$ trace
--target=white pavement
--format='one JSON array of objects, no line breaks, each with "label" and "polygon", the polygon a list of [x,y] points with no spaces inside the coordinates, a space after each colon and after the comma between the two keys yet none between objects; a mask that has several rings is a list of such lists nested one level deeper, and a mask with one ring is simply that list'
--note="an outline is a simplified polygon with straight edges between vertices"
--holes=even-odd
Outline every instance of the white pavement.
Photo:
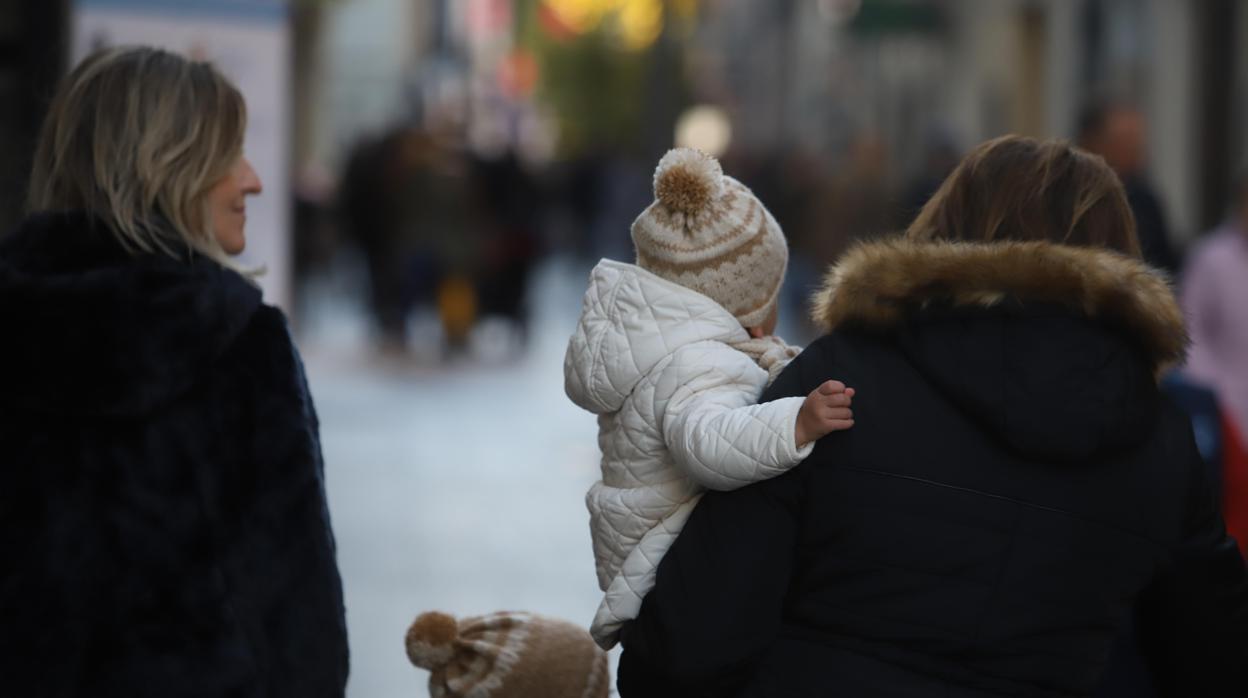
[{"label": "white pavement", "polygon": [[417,613],[432,609],[467,615],[514,608],[557,616],[588,626],[600,597],[595,578],[584,494],[598,475],[595,419],[569,402],[562,390],[562,356],[578,313],[588,268],[557,260],[544,266],[535,279],[532,343],[525,355],[510,360],[479,358],[444,366],[380,359],[364,345],[363,321],[356,304],[321,290],[309,305],[299,335],[320,420],[329,500],[345,589],[351,652],[350,698],[415,698],[427,696],[427,673],[408,664],[403,647],[404,632]]}]

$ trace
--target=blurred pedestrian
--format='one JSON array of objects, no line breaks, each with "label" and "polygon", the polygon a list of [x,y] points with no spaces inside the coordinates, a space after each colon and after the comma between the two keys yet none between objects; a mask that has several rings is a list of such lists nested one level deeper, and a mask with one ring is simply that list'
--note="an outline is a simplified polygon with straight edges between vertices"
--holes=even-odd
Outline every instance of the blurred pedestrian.
[{"label": "blurred pedestrian", "polygon": [[[442,300],[449,295],[458,299],[465,288],[472,297],[468,303],[452,303],[457,310],[476,305],[474,277],[481,260],[481,233],[478,221],[481,214],[472,201],[466,158],[458,149],[420,128],[402,125],[385,133],[380,139],[361,141],[350,155],[340,187],[340,204],[347,234],[359,245],[368,266],[371,305],[384,349],[401,352],[406,350],[408,316],[415,307],[425,305],[447,310]],[[441,312],[447,342],[462,346],[476,317],[454,313],[452,318]]]},{"label": "blurred pedestrian", "polygon": [[1189,376],[1215,389],[1226,408],[1230,410],[1240,435],[1248,435],[1248,172],[1239,179],[1231,212],[1226,221],[1206,235],[1194,249],[1185,267],[1182,279],[1182,302],[1189,322],[1193,346],[1184,370]]},{"label": "blurred pedestrian", "polygon": [[395,193],[400,173],[398,158],[400,133],[394,132],[382,138],[362,140],[352,148],[341,178],[338,206],[345,234],[359,246],[368,269],[369,304],[383,344],[401,347],[405,344],[406,317],[407,309],[404,297],[404,267],[405,253],[400,226],[401,197]]},{"label": "blurred pedestrian", "polygon": [[326,169],[314,163],[309,163],[297,172],[293,188],[292,227],[298,233],[292,242],[292,259],[295,278],[302,280],[327,270],[335,253],[336,238],[332,217],[332,209],[335,197],[333,175]]},{"label": "blurred pedestrian", "polygon": [[0,243],[0,451],[0,619],[0,672],[5,696],[219,696],[342,697],[347,675],[347,650],[341,587],[327,512],[316,418],[299,357],[280,310],[263,304],[260,290],[230,259],[245,249],[246,199],[261,192],[261,182],[242,153],[247,111],[240,92],[211,65],[155,49],[126,47],[92,54],[61,82],[41,134],[29,188],[30,217]]},{"label": "blurred pedestrian", "polygon": [[844,159],[821,186],[809,213],[814,219],[806,226],[808,233],[802,246],[794,249],[801,255],[805,256],[820,270],[841,256],[854,241],[893,233],[913,215],[904,215],[890,170],[887,144],[878,134],[868,131],[854,134]]},{"label": "blurred pedestrian", "polygon": [[1142,264],[1123,187],[1102,160],[1063,144],[1010,136],[984,143],[964,158],[901,238],[855,246],[831,271],[814,309],[827,333],[799,355],[763,395],[763,401],[802,395],[832,375],[854,386],[855,428],[822,438],[806,461],[783,475],[729,492],[707,492],[658,567],[656,583],[622,639],[619,685],[622,696],[994,696],[1085,696],[1097,689],[1112,643],[1133,611],[1141,640],[1165,696],[1240,696],[1248,682],[1248,572],[1222,521],[1187,416],[1161,396],[1156,380],[1186,349],[1182,315],[1164,277]]},{"label": "blurred pedestrian", "polygon": [[481,228],[482,247],[476,273],[476,284],[480,305],[479,314],[502,316],[513,324],[521,343],[527,342],[529,319],[528,293],[530,277],[539,255],[537,231],[541,204],[541,194],[533,178],[513,150],[495,157],[479,156],[473,158],[471,174],[475,203],[481,210],[477,223]]},{"label": "blurred pedestrian", "polygon": [[1179,260],[1173,249],[1163,203],[1147,176],[1147,125],[1144,115],[1132,105],[1119,102],[1094,102],[1084,107],[1079,116],[1077,127],[1077,140],[1080,147],[1103,157],[1120,178],[1136,223],[1136,229],[1144,261],[1150,265],[1173,274],[1178,270]]},{"label": "blurred pedestrian", "polygon": [[904,219],[903,226],[916,216],[958,163],[962,152],[950,130],[943,128],[934,128],[927,133],[923,146],[923,155],[919,170],[907,184],[902,199],[901,215]]}]

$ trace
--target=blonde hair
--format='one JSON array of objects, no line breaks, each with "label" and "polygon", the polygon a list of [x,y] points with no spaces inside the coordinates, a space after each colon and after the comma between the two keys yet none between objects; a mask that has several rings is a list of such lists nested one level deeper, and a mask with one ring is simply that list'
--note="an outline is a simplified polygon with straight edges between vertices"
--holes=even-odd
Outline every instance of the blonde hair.
[{"label": "blonde hair", "polygon": [[998,240],[1047,241],[1076,246],[1107,248],[1139,259],[1141,255],[1134,219],[1120,180],[1103,159],[1058,140],[1039,141],[1032,138],[1008,135],[985,142],[968,154],[929,200],[905,233],[910,240],[952,240],[987,242]]},{"label": "blonde hair", "polygon": [[106,223],[128,252],[161,252],[177,258],[181,252],[197,252],[228,265],[228,256],[215,238],[207,195],[241,156],[246,122],[246,107],[241,93],[211,63],[192,61],[169,52],[147,47],[125,47],[98,51],[81,62],[59,85],[40,134],[32,170],[27,205],[31,212],[83,210]]}]

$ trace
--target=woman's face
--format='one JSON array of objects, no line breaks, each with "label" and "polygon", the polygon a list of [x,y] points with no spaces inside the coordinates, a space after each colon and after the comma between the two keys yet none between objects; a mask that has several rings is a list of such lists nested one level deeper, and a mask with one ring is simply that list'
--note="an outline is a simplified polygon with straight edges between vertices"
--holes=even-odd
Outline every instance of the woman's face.
[{"label": "woman's face", "polygon": [[214,236],[224,251],[231,256],[239,254],[245,249],[246,197],[261,193],[262,189],[261,181],[249,162],[245,157],[240,156],[235,162],[226,176],[213,186],[209,193],[209,203]]}]

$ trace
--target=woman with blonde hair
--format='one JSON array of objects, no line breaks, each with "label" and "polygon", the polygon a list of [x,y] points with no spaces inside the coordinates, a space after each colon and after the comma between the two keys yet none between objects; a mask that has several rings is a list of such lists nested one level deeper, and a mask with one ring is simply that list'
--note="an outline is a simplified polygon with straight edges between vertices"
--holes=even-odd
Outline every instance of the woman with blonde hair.
[{"label": "woman with blonde hair", "polygon": [[341,586],[326,505],[317,423],[300,361],[281,311],[262,303],[260,290],[230,262],[245,247],[246,198],[261,193],[261,182],[242,153],[247,112],[241,95],[212,65],[146,47],[105,50],[86,58],[60,84],[41,133],[29,186],[29,218],[0,241],[0,554],[0,671],[6,696],[342,696],[348,670]]},{"label": "woman with blonde hair", "polygon": [[815,318],[827,333],[796,358],[761,399],[803,395],[831,375],[855,387],[855,428],[823,438],[805,462],[783,476],[730,492],[707,493],[658,568],[656,584],[624,636],[618,683],[623,696],[815,696],[892,697],[1088,696],[1096,692],[1115,638],[1132,614],[1149,664],[1165,696],[1241,696],[1248,685],[1248,576],[1233,540],[1227,534],[1187,418],[1158,391],[1157,378],[1184,355],[1187,333],[1166,277],[1143,264],[1122,185],[1103,160],[1059,142],[1009,136],[986,142],[965,157],[901,238],[861,243],[833,266],[815,300]]}]

